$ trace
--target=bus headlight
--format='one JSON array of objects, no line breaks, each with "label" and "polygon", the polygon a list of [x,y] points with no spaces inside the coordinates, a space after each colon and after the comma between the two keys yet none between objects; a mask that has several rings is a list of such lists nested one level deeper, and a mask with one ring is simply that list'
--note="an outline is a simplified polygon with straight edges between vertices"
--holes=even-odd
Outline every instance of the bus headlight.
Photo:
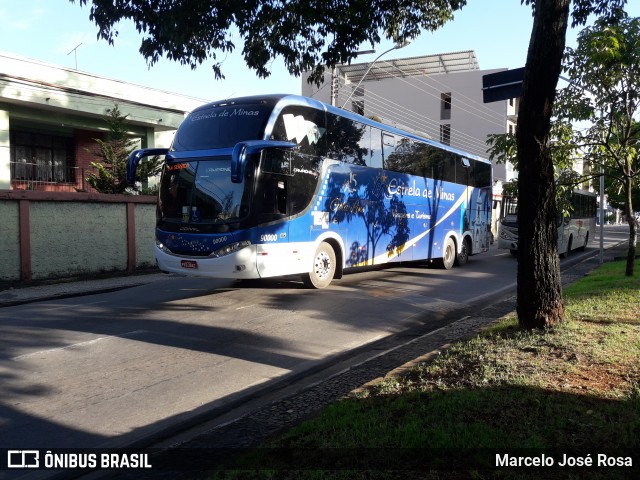
[{"label": "bus headlight", "polygon": [[160,241],[156,239],[156,247],[166,254],[172,254],[172,252]]},{"label": "bus headlight", "polygon": [[244,240],[246,241],[236,242],[232,243],[225,246],[212,252],[211,256],[216,257],[220,257],[231,254],[240,250],[252,244],[250,243],[252,242]]}]

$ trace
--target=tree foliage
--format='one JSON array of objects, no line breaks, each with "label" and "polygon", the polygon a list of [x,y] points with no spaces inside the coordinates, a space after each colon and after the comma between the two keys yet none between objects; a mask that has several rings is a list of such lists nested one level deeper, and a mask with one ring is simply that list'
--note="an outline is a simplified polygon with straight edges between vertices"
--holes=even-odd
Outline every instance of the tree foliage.
[{"label": "tree foliage", "polygon": [[247,66],[261,77],[269,77],[272,59],[281,57],[288,71],[297,76],[306,71],[314,71],[313,81],[320,82],[325,66],[331,67],[352,61],[363,44],[377,45],[384,38],[400,41],[418,36],[422,30],[434,31],[453,17],[453,12],[466,4],[466,0],[293,0],[284,2],[277,0],[177,0],[77,0],[82,5],[91,4],[90,18],[98,27],[98,37],[114,43],[118,35],[117,24],[123,20],[130,20],[143,36],[139,51],[151,65],[164,57],[195,68],[210,60],[216,79],[224,78],[220,58],[240,47]]},{"label": "tree foliage", "polygon": [[[136,186],[128,185],[126,177],[126,166],[130,155],[136,147],[136,143],[128,133],[126,122],[127,116],[122,114],[117,104],[111,109],[106,109],[108,130],[105,139],[95,139],[98,146],[97,151],[93,152],[101,161],[89,164],[97,171],[88,173],[87,182],[100,193],[113,194],[124,194],[136,190]],[[141,165],[137,172],[137,181],[144,181],[151,176],[160,174],[161,163],[158,157],[154,157]]]},{"label": "tree foliage", "polygon": [[594,25],[586,28],[579,34],[577,47],[568,49],[565,56],[565,69],[571,82],[563,91],[559,100],[562,107],[560,111],[570,120],[587,121],[589,126],[576,132],[575,142],[581,146],[587,163],[598,173],[602,169],[609,179],[607,183],[610,200],[622,207],[629,224],[630,231],[626,275],[633,275],[635,259],[635,248],[638,224],[634,216],[634,192],[640,188],[640,126],[637,121],[640,113],[640,18],[629,19],[623,11],[618,11],[613,17],[597,19]]},{"label": "tree foliage", "polygon": [[[549,146],[554,168],[554,179],[556,190],[556,200],[557,208],[560,212],[571,213],[572,207],[569,193],[576,188],[578,188],[592,180],[592,173],[588,170],[582,174],[578,174],[576,170],[578,161],[583,161],[580,145],[576,143],[572,125],[567,120],[554,117],[551,124]],[[497,163],[511,163],[515,170],[519,171],[516,139],[515,135],[506,133],[504,134],[491,134],[487,136],[489,158]],[[517,180],[503,184],[503,195],[513,197],[518,196]]]}]

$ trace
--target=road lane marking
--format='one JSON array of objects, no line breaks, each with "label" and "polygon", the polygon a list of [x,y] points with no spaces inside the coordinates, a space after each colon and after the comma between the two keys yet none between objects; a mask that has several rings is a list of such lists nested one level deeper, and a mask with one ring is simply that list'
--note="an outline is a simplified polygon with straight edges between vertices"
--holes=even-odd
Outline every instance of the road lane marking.
[{"label": "road lane marking", "polygon": [[39,355],[60,351],[70,350],[76,348],[94,344],[100,341],[120,337],[129,337],[149,332],[146,330],[137,330],[116,335],[112,335],[98,338],[61,347],[54,348],[50,349],[41,350],[39,351],[21,355],[11,358],[12,361],[17,361]]}]

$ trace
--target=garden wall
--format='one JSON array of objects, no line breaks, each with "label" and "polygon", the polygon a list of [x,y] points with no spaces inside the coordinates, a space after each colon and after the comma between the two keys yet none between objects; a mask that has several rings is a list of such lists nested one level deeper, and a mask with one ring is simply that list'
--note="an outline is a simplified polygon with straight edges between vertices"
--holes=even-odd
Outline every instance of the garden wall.
[{"label": "garden wall", "polygon": [[156,197],[152,196],[109,195],[94,193],[73,193],[22,191],[0,191],[0,283],[23,282],[90,275],[111,272],[130,273],[155,266],[154,251],[154,233]]}]

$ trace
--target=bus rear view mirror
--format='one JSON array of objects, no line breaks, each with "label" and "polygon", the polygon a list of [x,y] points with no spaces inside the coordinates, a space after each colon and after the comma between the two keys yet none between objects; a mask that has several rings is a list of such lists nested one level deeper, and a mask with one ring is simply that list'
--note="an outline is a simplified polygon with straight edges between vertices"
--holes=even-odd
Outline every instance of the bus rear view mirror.
[{"label": "bus rear view mirror", "polygon": [[240,142],[234,146],[232,153],[231,166],[231,181],[234,183],[242,183],[247,157],[252,154],[268,148],[293,148],[298,146],[294,143],[282,141],[262,140],[254,140],[250,141]]},{"label": "bus rear view mirror", "polygon": [[148,156],[167,155],[169,148],[148,148],[146,149],[139,149],[132,152],[127,163],[127,181],[130,185],[134,185],[136,180],[136,174],[137,168],[140,162],[144,157]]}]

